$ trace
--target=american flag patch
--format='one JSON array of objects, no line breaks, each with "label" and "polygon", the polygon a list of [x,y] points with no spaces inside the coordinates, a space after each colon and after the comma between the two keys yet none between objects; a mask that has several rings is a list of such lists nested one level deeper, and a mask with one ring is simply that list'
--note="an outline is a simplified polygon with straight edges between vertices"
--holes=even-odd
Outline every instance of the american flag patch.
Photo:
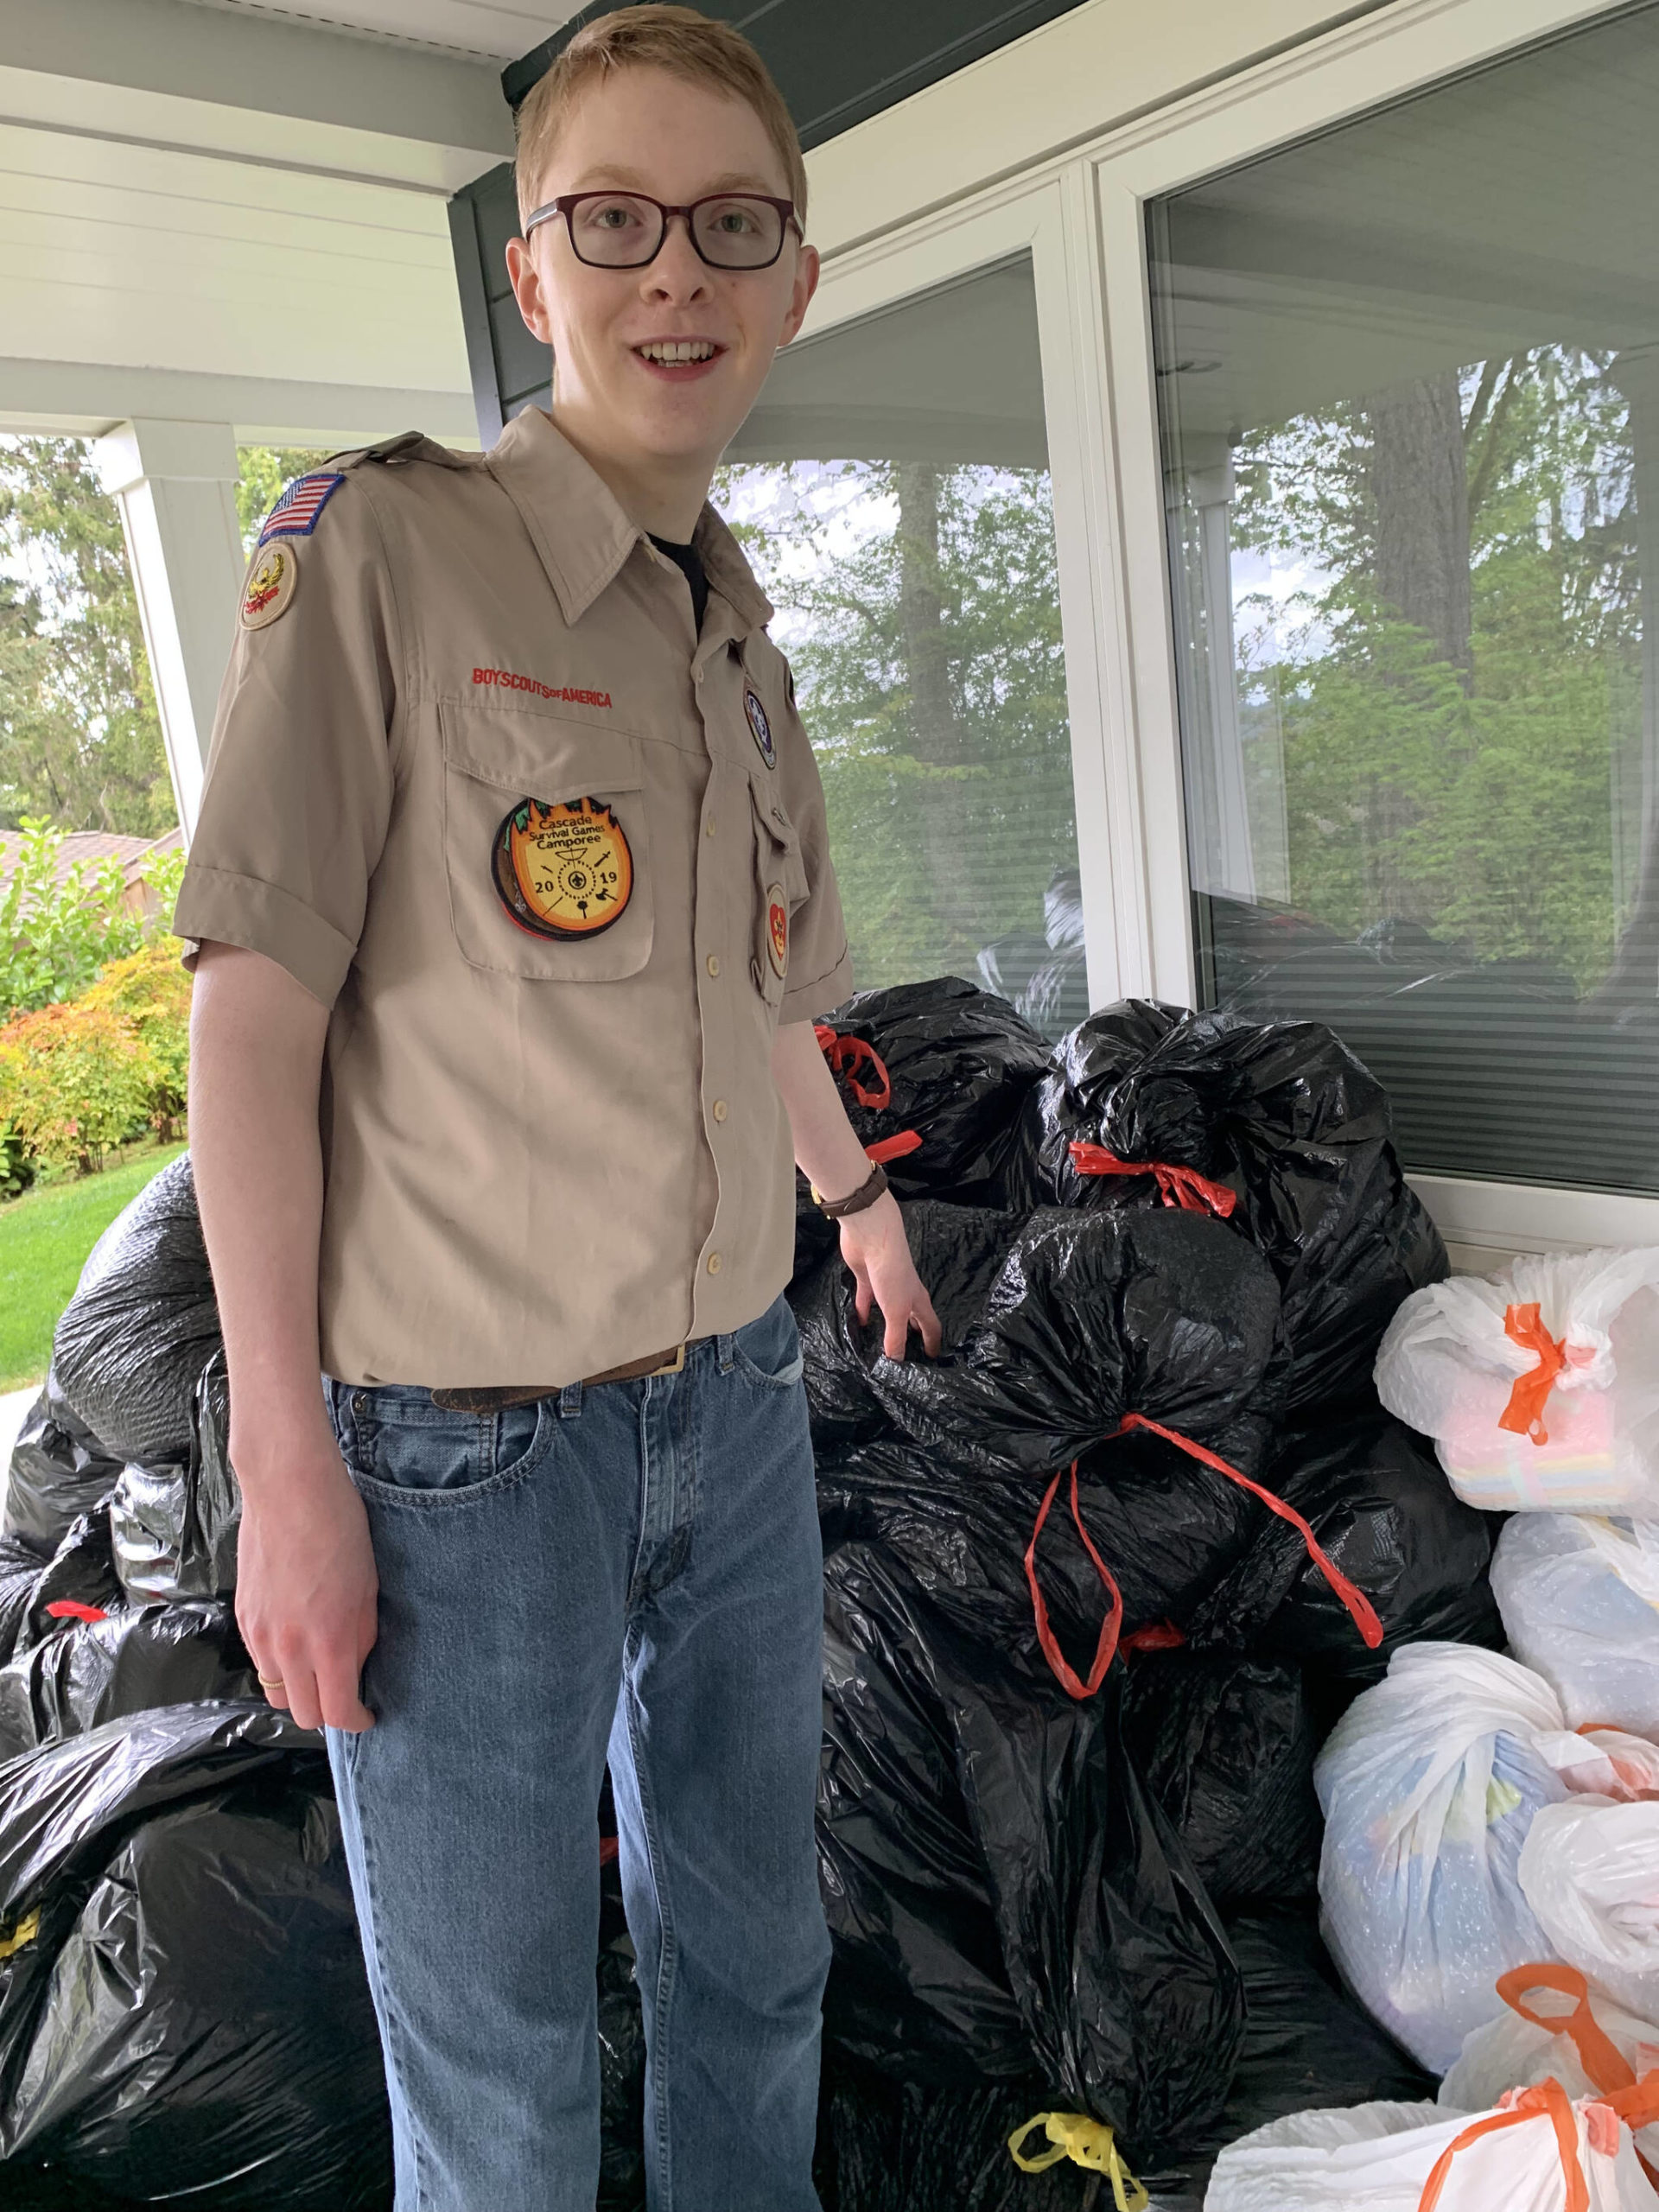
[{"label": "american flag patch", "polygon": [[324,505],[344,480],[343,474],[320,472],[300,477],[289,485],[271,510],[262,528],[258,542],[261,546],[274,537],[311,535]]}]

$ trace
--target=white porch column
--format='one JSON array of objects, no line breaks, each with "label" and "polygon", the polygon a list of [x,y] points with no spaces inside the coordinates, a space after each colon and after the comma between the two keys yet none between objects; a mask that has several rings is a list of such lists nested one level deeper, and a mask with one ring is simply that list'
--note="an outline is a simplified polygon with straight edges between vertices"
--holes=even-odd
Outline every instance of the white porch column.
[{"label": "white porch column", "polygon": [[238,456],[230,424],[135,419],[95,442],[94,458],[105,488],[119,500],[176,804],[187,844],[195,826],[216,701],[234,634],[245,568],[235,497]]}]

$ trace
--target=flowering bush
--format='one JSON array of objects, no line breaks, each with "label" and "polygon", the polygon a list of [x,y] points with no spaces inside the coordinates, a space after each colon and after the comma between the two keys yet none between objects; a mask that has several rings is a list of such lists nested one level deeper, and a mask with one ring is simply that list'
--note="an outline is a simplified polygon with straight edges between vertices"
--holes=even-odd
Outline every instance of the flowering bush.
[{"label": "flowering bush", "polygon": [[149,1121],[156,1077],[151,1058],[135,1019],[106,1007],[55,1004],[19,1016],[0,1030],[0,1111],[29,1154],[53,1166],[96,1167],[108,1149],[143,1131]]},{"label": "flowering bush", "polygon": [[[63,833],[48,823],[26,818],[21,855],[9,882],[0,894],[0,1018],[80,996],[95,980],[104,965],[135,952],[146,940],[145,918],[125,908],[123,869],[116,860],[75,864],[59,882],[56,866]],[[144,879],[158,894],[163,916],[169,918],[184,868],[183,855],[176,852],[154,855],[144,867]]]}]

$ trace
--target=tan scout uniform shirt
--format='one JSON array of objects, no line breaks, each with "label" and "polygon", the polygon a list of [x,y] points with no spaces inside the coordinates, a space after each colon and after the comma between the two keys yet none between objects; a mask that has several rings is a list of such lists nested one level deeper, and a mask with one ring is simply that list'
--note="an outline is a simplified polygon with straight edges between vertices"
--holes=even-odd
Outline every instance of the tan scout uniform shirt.
[{"label": "tan scout uniform shirt", "polygon": [[332,1009],[324,1064],[321,1329],[324,1367],[350,1384],[556,1385],[756,1318],[791,1274],[794,1210],[790,1125],[769,1070],[774,1030],[836,1004],[851,982],[819,780],[784,660],[761,628],[772,611],[724,524],[706,509],[695,536],[711,588],[700,639],[686,585],[544,415],[526,411],[486,455],[456,454],[414,435],[344,461],[255,555],[175,923],[181,935],[252,948],[278,962]]}]

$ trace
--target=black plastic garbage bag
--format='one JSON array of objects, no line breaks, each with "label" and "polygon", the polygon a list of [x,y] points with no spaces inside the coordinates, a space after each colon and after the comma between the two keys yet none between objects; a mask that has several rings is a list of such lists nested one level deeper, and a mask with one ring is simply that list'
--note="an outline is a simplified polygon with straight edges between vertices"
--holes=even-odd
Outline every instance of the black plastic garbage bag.
[{"label": "black plastic garbage bag", "polygon": [[0,2158],[23,2166],[47,2164],[101,2185],[115,2199],[184,2202],[213,2212],[382,2212],[390,2183],[390,2152],[382,2069],[326,1765],[316,1739],[262,1706],[182,1707],[116,1723],[0,1766],[0,1927],[11,1948],[0,1965]]},{"label": "black plastic garbage bag", "polygon": [[872,1544],[841,1545],[826,1561],[825,1736],[818,1821],[821,1882],[836,1955],[825,2001],[826,2032],[846,2053],[895,2077],[938,2087],[1043,2082],[1050,2105],[1092,2114],[1115,2126],[1127,2151],[1179,2141],[1212,2118],[1224,2100],[1242,2024],[1239,1980],[1212,1910],[1177,1841],[1121,1748],[1115,1669],[1099,1697],[1074,1701],[1044,1669],[956,1632],[900,1567]]},{"label": "black plastic garbage bag", "polygon": [[114,1573],[107,1512],[97,1511],[82,1516],[69,1528],[51,1560],[40,1565],[11,1646],[14,1658],[58,1633],[65,1621],[87,1611],[107,1611],[124,1602]]},{"label": "black plastic garbage bag", "polygon": [[68,1406],[53,1371],[15,1441],[4,1496],[3,1535],[23,1541],[46,1557],[54,1552],[73,1522],[101,1503],[113,1489],[120,1471],[121,1459],[107,1452]]},{"label": "black plastic garbage bag", "polygon": [[189,1448],[181,1459],[158,1465],[128,1462],[120,1474],[109,1507],[116,1574],[130,1597],[140,1600],[223,1597],[234,1592],[242,1495],[227,1457],[228,1395],[223,1350],[211,1356],[198,1387]]},{"label": "black plastic garbage bag", "polygon": [[[1039,1493],[1028,1475],[958,1477],[925,1448],[880,1439],[817,1459],[818,1503],[826,1548],[855,1537],[875,1541],[901,1563],[954,1628],[1034,1660],[1039,1649],[1024,1560],[1032,1538]],[[1123,1634],[1185,1623],[1249,1545],[1267,1510],[1248,1494],[1154,1434],[1137,1433],[1093,1448],[1079,1462],[1081,1522],[1122,1593]],[[1069,1513],[1056,1509],[1046,1526],[1034,1560],[1052,1629],[1077,1673],[1086,1676],[1110,1598]],[[1224,1456],[1255,1474],[1262,1440],[1256,1424],[1247,1424],[1224,1439]]]},{"label": "black plastic garbage bag", "polygon": [[993,1204],[1020,1106],[1047,1066],[1049,1047],[1045,1038],[1007,1002],[959,978],[949,977],[858,993],[826,1017],[818,1030],[840,1040],[825,1047],[855,1132],[866,1147],[916,1133],[920,1147],[884,1162],[890,1179],[901,1196],[943,1196],[964,1205]]},{"label": "black plastic garbage bag", "polygon": [[[1376,2100],[1407,2102],[1433,2101],[1436,2085],[1344,1992],[1317,1933],[1312,1911],[1264,1908],[1227,1920],[1228,1934],[1243,1977],[1247,2016],[1242,2051],[1224,2113],[1216,2124],[1191,2139],[1181,2156],[1160,2169],[1136,2171],[1151,2199],[1147,2212],[1200,2212],[1215,2157],[1226,2144],[1276,2118],[1313,2108],[1341,2108]],[[1109,2196],[1101,2198],[1097,2212],[1106,2212]]]},{"label": "black plastic garbage bag", "polygon": [[[1391,1142],[1389,1101],[1382,1087],[1332,1031],[1314,1022],[1251,1022],[1230,1013],[1194,1013],[1133,1000],[1093,1014],[1056,1048],[1053,1071],[1027,1099],[1005,1179],[1004,1201],[1014,1206],[1220,1207],[1268,1258],[1281,1285],[1289,1369],[1284,1393],[1287,1408],[1332,1405],[1366,1393],[1378,1343],[1395,1308],[1411,1291],[1445,1277],[1448,1263],[1438,1230],[1404,1179]],[[1093,1146],[1096,1173],[1079,1172],[1072,1144]]]},{"label": "black plastic garbage bag", "polygon": [[54,1337],[54,1369],[64,1399],[111,1454],[157,1465],[188,1453],[197,1389],[207,1362],[221,1343],[213,1284],[198,1218],[190,1159],[187,1154],[166,1167],[136,1197],[95,1246]]},{"label": "black plastic garbage bag", "polygon": [[1268,1484],[1305,1514],[1327,1553],[1370,1599],[1384,1630],[1381,1644],[1370,1649],[1355,1637],[1348,1618],[1292,1529],[1265,1516],[1251,1548],[1203,1603],[1192,1626],[1192,1640],[1307,1663],[1309,1686],[1325,1727],[1362,1688],[1383,1677],[1391,1653],[1402,1643],[1432,1638],[1501,1648],[1503,1633],[1489,1583],[1489,1560],[1500,1520],[1462,1503],[1448,1485],[1430,1445],[1373,1402],[1369,1408],[1289,1434],[1269,1470]]},{"label": "black plastic garbage bag", "polygon": [[[1020,2171],[1010,2154],[1007,2139],[1026,2121],[1046,2108],[1041,2082],[938,2088],[899,2080],[830,2050],[826,2052],[820,2099],[818,2153],[815,2176],[824,2212],[1107,2212],[1113,2198],[1094,2194],[1097,2179],[1068,2161],[1035,2175]],[[1036,2157],[1045,2146],[1039,2133],[1027,2153]]]},{"label": "black plastic garbage bag", "polygon": [[0,1663],[10,1656],[29,1605],[34,1587],[42,1570],[43,1561],[35,1548],[14,1536],[0,1535]]},{"label": "black plastic garbage bag", "polygon": [[1122,1694],[1124,1741],[1217,1907],[1224,1911],[1256,1900],[1289,1901],[1312,1897],[1316,1891],[1322,1824],[1312,1777],[1319,1737],[1298,1669],[1221,1655],[1175,1650],[1139,1652],[1127,1662]]},{"label": "black plastic garbage bag", "polygon": [[929,1447],[942,1463],[967,1473],[1049,1472],[1117,1431],[1127,1414],[1144,1415],[1206,1445],[1248,1414],[1273,1410],[1263,1394],[1276,1344],[1279,1296],[1270,1269],[1249,1243],[1217,1222],[1184,1212],[1043,1211],[1027,1220],[922,1201],[903,1210],[912,1249],[941,1319],[946,1349],[940,1358],[887,1359],[878,1319],[858,1325],[851,1274],[834,1255],[798,1291],[796,1301],[816,1442],[826,1450],[888,1432]]},{"label": "black plastic garbage bag", "polygon": [[259,1695],[255,1669],[241,1642],[231,1605],[224,1600],[194,1600],[175,1605],[156,1604],[109,1611],[101,1619],[60,1618],[45,1636],[0,1669],[0,1761],[142,1711],[210,1700],[254,1700]]}]

